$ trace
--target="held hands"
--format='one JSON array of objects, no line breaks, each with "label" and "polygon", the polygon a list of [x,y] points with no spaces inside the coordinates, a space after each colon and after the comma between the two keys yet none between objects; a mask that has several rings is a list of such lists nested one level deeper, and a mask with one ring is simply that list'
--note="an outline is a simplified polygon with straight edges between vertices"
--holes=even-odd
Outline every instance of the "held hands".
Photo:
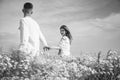
[{"label": "held hands", "polygon": [[50,50],[50,47],[46,46],[42,48],[44,49],[42,50],[46,51]]}]

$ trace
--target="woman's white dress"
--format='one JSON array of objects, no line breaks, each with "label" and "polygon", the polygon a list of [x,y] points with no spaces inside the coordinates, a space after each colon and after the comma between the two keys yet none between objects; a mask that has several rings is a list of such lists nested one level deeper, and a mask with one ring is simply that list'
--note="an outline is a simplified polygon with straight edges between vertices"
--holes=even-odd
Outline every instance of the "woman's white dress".
[{"label": "woman's white dress", "polygon": [[67,36],[63,36],[60,41],[59,44],[59,48],[60,46],[61,50],[59,54],[62,56],[70,56],[70,41],[68,37]]}]

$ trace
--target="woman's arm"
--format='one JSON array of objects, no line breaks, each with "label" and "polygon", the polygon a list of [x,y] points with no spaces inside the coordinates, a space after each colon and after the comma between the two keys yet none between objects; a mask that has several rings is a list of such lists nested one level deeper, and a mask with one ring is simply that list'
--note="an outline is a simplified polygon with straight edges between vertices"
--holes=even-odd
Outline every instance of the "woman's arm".
[{"label": "woman's arm", "polygon": [[61,48],[57,46],[51,46],[50,49],[53,49],[60,50]]}]

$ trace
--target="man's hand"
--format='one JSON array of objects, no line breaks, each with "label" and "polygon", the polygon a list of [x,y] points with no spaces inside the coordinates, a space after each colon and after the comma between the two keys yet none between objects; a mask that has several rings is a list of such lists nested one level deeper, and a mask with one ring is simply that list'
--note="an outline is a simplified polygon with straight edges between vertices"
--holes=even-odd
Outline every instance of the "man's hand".
[{"label": "man's hand", "polygon": [[42,48],[44,49],[42,50],[46,51],[50,50],[50,47],[46,46]]}]

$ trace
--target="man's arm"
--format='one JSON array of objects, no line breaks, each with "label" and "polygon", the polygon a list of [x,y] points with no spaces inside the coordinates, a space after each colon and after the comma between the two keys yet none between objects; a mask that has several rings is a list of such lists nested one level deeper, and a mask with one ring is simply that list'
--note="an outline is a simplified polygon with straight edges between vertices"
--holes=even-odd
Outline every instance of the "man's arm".
[{"label": "man's arm", "polygon": [[44,45],[44,46],[48,46],[47,42],[45,38],[40,29],[39,27],[39,35],[40,39]]},{"label": "man's arm", "polygon": [[44,45],[43,50],[46,51],[50,49],[48,46],[47,42],[40,29],[39,27],[39,33],[40,39]]}]

